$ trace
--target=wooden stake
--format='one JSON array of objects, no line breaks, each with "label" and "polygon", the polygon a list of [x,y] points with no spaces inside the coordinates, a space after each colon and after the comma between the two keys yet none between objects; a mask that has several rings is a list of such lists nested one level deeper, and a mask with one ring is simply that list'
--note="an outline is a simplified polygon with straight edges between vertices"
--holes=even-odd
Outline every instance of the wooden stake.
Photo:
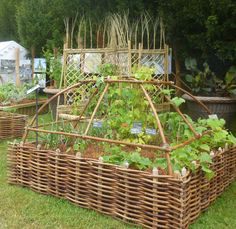
[{"label": "wooden stake", "polygon": [[107,83],[101,95],[95,108],[93,112],[87,127],[85,131],[84,135],[87,135],[88,132],[93,120],[96,113],[98,109],[103,98],[109,87],[109,84]]},{"label": "wooden stake", "polygon": [[19,67],[20,63],[20,50],[21,49],[17,48],[15,50],[15,59],[16,57],[15,64],[15,70],[16,76],[15,80],[16,84],[16,87],[20,87],[21,83],[20,78],[20,71]]}]

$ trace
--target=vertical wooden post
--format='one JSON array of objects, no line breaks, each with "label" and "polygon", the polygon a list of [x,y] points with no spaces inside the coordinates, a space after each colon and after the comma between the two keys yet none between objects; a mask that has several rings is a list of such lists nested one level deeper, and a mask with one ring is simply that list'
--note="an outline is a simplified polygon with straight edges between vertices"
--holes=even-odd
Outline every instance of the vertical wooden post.
[{"label": "vertical wooden post", "polygon": [[20,73],[19,69],[20,59],[20,50],[21,49],[17,48],[15,50],[15,69],[16,77],[15,79],[16,87],[20,87],[21,84],[20,79]]},{"label": "vertical wooden post", "polygon": [[142,52],[143,46],[140,42],[139,44],[138,57],[138,68],[142,67],[141,66],[141,62]]},{"label": "vertical wooden post", "polygon": [[130,77],[131,76],[132,62],[131,46],[131,42],[129,39],[128,44],[128,76]]},{"label": "vertical wooden post", "polygon": [[165,54],[164,59],[164,80],[166,81],[170,80],[168,79],[169,77],[168,78],[169,74],[169,49],[168,45],[164,45]]},{"label": "vertical wooden post", "polygon": [[34,79],[34,63],[35,53],[35,49],[33,45],[31,48],[31,54],[32,62],[31,60],[32,72],[32,79]]}]

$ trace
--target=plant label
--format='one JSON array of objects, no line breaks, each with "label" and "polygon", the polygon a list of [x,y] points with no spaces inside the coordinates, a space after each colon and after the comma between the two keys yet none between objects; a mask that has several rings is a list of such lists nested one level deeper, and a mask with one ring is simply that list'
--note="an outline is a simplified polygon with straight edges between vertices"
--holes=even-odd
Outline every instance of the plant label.
[{"label": "plant label", "polygon": [[30,89],[28,90],[27,90],[26,94],[28,95],[29,94],[40,88],[40,85],[38,84],[36,85]]},{"label": "plant label", "polygon": [[137,128],[133,127],[132,129],[131,127],[131,134],[140,134],[142,130],[142,128],[138,127]]},{"label": "plant label", "polygon": [[142,123],[140,122],[134,122],[133,124],[133,128],[142,128]]},{"label": "plant label", "polygon": [[102,121],[94,121],[93,123],[93,127],[98,128],[102,128]]},{"label": "plant label", "polygon": [[211,119],[218,119],[218,118],[217,114],[212,114],[207,116]]},{"label": "plant label", "polygon": [[156,135],[157,134],[156,129],[150,128],[146,128],[145,133],[148,135]]}]

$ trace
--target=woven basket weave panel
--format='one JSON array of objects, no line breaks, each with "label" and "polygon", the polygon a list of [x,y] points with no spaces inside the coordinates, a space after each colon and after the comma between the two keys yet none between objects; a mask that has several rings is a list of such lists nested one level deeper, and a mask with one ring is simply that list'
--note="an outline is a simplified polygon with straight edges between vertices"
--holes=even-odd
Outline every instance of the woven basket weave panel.
[{"label": "woven basket weave panel", "polygon": [[7,112],[4,112],[0,111],[0,140],[3,139],[15,138],[20,137],[23,135],[25,126],[26,126],[27,116],[23,115],[16,114]]},{"label": "woven basket weave panel", "polygon": [[31,168],[31,183],[30,185],[32,190],[43,194],[47,194],[48,192],[48,154],[49,154],[48,150],[34,150],[31,156],[30,166]]},{"label": "woven basket weave panel", "polygon": [[68,179],[67,188],[66,199],[67,199],[75,204],[80,206],[83,207],[87,207],[89,206],[88,195],[88,186],[87,182],[89,177],[88,175],[90,171],[90,167],[86,159],[81,158],[77,158],[74,156],[70,156],[68,160]]},{"label": "woven basket weave panel", "polygon": [[[203,172],[197,172],[194,174],[188,174],[186,177],[178,179],[167,176],[161,176],[156,177],[141,171],[131,170],[97,162],[90,159],[83,159],[73,156],[46,150],[39,150],[30,144],[18,145],[20,144],[14,144],[9,146],[8,157],[8,179],[9,183],[26,186],[38,192],[45,194],[50,194],[67,199],[74,203],[83,207],[91,208],[129,222],[140,224],[146,228],[187,228],[196,218],[216,197],[220,195],[223,189],[228,186],[236,176],[235,165],[236,167],[236,148],[230,149],[221,153],[217,152],[213,159],[213,163],[212,167],[215,171],[216,177],[209,181],[203,177]],[[225,179],[231,180],[226,182]]]},{"label": "woven basket weave panel", "polygon": [[169,217],[168,213],[169,197],[169,191],[168,193],[169,187],[168,178],[159,176],[145,175],[142,178],[141,193],[142,191],[141,206],[141,225],[147,228],[169,228],[169,220],[168,222]]},{"label": "woven basket weave panel", "polygon": [[90,162],[91,166],[91,169],[89,174],[89,178],[87,183],[88,185],[88,189],[90,190],[89,197],[89,207],[93,209],[106,214],[113,215],[114,210],[115,194],[116,181],[114,172],[115,166],[96,162]]},{"label": "woven basket weave panel", "polygon": [[48,163],[48,193],[49,193],[58,197],[64,197],[66,196],[67,188],[67,175],[68,177],[67,163],[68,155],[59,153],[57,152],[51,152],[49,156]]},{"label": "woven basket weave panel", "polygon": [[117,168],[116,179],[120,182],[117,182],[117,187],[115,191],[116,198],[115,209],[115,215],[117,218],[121,218],[122,220],[129,221],[136,223],[140,223],[141,215],[141,184],[140,180],[141,180],[142,173],[141,171],[129,170],[121,168]]},{"label": "woven basket weave panel", "polygon": [[169,219],[169,224],[170,228],[187,228],[189,224],[191,219],[190,217],[191,209],[190,211],[191,191],[191,186],[190,182],[191,180],[191,176],[189,173],[187,176],[181,179],[170,179],[169,182],[170,182],[169,189]]}]

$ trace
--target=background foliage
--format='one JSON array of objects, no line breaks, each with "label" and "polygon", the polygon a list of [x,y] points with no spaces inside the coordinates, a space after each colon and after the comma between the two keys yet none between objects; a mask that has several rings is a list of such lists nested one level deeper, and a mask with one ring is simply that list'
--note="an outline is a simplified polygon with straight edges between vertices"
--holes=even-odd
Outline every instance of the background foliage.
[{"label": "background foliage", "polygon": [[208,62],[212,70],[220,74],[235,62],[236,58],[236,41],[234,36],[236,27],[236,4],[234,0],[190,0],[186,1],[178,0],[173,0],[169,1],[163,0],[100,0],[99,3],[94,0],[73,0],[69,1],[63,0],[33,0],[0,0],[0,41],[7,40],[15,40],[19,42],[29,49],[34,46],[37,56],[42,55],[42,47],[52,48],[55,47],[62,47],[65,32],[63,20],[65,17],[74,18],[77,12],[81,15],[85,13],[91,17],[93,21],[97,22],[103,19],[106,14],[110,12],[123,12],[128,10],[130,17],[135,18],[145,11],[149,12],[150,15],[156,17],[162,16],[165,24],[168,43],[178,55],[174,57],[179,59],[183,67],[185,57],[192,57],[196,58],[202,62]]}]

